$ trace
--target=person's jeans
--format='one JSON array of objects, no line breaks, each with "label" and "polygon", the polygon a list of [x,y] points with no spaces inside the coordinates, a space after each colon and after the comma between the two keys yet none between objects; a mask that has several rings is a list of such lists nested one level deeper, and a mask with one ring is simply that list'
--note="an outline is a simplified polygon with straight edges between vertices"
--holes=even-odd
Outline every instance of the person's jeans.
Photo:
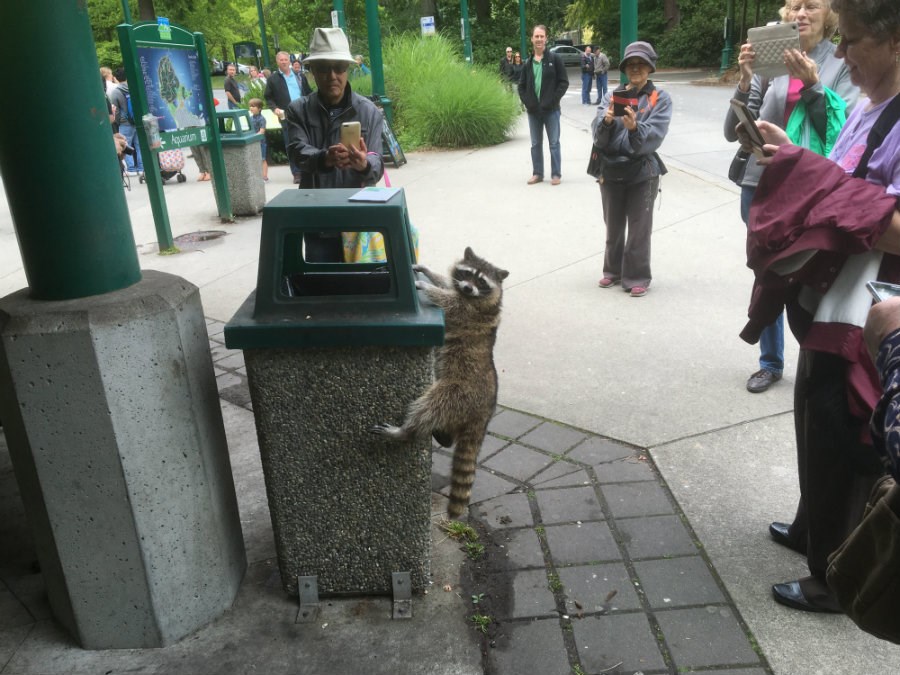
[{"label": "person's jeans", "polygon": [[[760,349],[759,367],[782,375],[784,367],[784,313],[782,312],[776,320],[762,331],[759,344]],[[748,224],[750,206],[755,192],[756,187],[742,186],[741,191],[741,216],[744,223]]]},{"label": "person's jeans", "polygon": [[543,141],[543,132],[546,127],[549,145],[551,162],[551,177],[561,177],[560,126],[561,110],[557,109],[541,114],[528,113],[528,117],[531,140],[531,154],[533,169],[533,175],[543,178],[544,174]]},{"label": "person's jeans", "polygon": [[593,78],[592,73],[582,73],[582,104],[590,104],[590,94]]},{"label": "person's jeans", "polygon": [[601,73],[596,75],[596,82],[597,100],[597,104],[599,104],[607,93],[608,81],[608,73]]},{"label": "person's jeans", "polygon": [[135,149],[135,156],[128,154],[124,156],[127,171],[142,173],[144,170],[141,157],[136,128],[135,126],[129,123],[119,123],[119,132],[125,137],[127,144]]}]

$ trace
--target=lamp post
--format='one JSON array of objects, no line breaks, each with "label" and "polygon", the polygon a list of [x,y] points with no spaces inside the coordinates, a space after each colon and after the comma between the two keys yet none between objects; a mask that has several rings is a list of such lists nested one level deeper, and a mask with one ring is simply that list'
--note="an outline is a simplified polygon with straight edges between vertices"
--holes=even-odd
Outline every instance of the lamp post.
[{"label": "lamp post", "polygon": [[[344,0],[333,0],[333,5],[334,11],[337,15],[338,25],[344,32],[346,35],[347,30],[344,7]],[[368,1],[367,3],[367,16],[368,14]]]},{"label": "lamp post", "polygon": [[271,68],[267,37],[266,33],[264,16],[262,4],[262,0],[257,0],[257,4],[260,32],[263,52],[264,66],[266,68]]},{"label": "lamp post", "polygon": [[468,4],[467,0],[460,0],[461,18],[461,32],[464,45],[464,56],[466,61],[469,65],[473,65],[473,56],[468,9]]},{"label": "lamp post", "polygon": [[[624,57],[624,51],[627,45],[637,40],[637,0],[620,0],[620,49],[619,60],[621,61]],[[624,72],[620,72],[620,83],[624,84],[627,78]]]},{"label": "lamp post", "polygon": [[525,0],[519,0],[519,10],[520,32],[520,52],[523,56],[527,54],[527,32],[525,6]]},{"label": "lamp post", "polygon": [[720,76],[729,68],[733,51],[734,15],[734,0],[727,0],[726,5],[726,14],[724,26],[724,47],[722,51],[722,57],[720,69]]}]

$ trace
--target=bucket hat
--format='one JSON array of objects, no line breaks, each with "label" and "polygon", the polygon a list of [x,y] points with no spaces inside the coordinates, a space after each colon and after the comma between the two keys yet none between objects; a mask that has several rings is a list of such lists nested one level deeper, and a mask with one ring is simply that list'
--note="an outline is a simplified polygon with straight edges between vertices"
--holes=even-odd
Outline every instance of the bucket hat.
[{"label": "bucket hat", "polygon": [[340,28],[316,28],[313,35],[309,53],[302,62],[306,63],[316,61],[333,61],[355,63],[355,59],[350,52],[349,43],[345,34]]},{"label": "bucket hat", "polygon": [[626,47],[624,55],[619,65],[619,71],[624,70],[624,65],[629,59],[633,57],[641,59],[649,65],[651,69],[651,73],[656,71],[655,65],[658,57],[654,49],[649,43],[642,41],[637,41],[630,44]]}]

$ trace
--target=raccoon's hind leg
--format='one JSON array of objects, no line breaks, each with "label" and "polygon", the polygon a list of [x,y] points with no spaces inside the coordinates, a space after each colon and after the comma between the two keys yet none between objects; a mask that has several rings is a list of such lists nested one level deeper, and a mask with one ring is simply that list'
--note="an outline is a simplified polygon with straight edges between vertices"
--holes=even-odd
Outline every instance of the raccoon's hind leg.
[{"label": "raccoon's hind leg", "polygon": [[434,429],[432,433],[433,438],[437,443],[443,447],[448,448],[452,446],[454,442],[454,438],[451,433],[442,431],[438,429]]},{"label": "raccoon's hind leg", "polygon": [[430,399],[429,394],[430,390],[411,404],[406,419],[401,427],[396,426],[386,423],[375,425],[369,429],[370,433],[386,436],[396,441],[407,441],[421,437],[427,437],[432,431],[434,425],[429,410]]}]

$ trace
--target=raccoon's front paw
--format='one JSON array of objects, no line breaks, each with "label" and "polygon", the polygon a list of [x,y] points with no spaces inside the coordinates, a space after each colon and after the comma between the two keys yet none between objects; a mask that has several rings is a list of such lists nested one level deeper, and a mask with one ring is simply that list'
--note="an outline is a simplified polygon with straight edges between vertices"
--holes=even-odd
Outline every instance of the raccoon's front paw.
[{"label": "raccoon's front paw", "polygon": [[415,282],[415,286],[417,290],[425,290],[431,286],[432,285],[426,282],[427,281],[420,280],[416,280]]},{"label": "raccoon's front paw", "polygon": [[420,264],[413,264],[411,269],[415,272],[424,273],[428,270],[427,269],[426,267]]},{"label": "raccoon's front paw", "polygon": [[386,423],[382,423],[374,426],[369,429],[369,432],[376,435],[386,436],[392,438],[396,438],[400,431],[400,428]]}]

